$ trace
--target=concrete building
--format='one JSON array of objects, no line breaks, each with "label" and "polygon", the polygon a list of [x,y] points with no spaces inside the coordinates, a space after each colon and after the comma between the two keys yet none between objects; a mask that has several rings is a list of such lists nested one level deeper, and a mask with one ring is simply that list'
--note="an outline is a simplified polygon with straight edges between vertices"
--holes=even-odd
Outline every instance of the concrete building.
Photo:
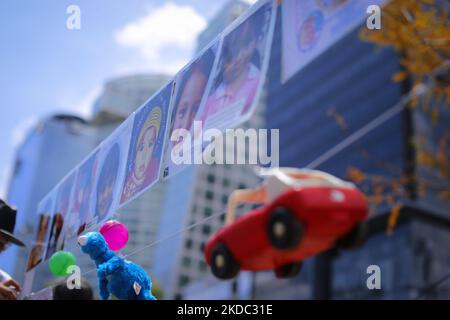
[{"label": "concrete building", "polygon": [[[10,182],[7,201],[18,208],[18,215],[15,232],[30,248],[34,240],[38,216],[36,212],[38,203],[61,179],[85,157],[94,146],[92,139],[94,129],[84,120],[75,116],[64,114],[59,114],[43,119],[29,132],[25,140],[18,149]],[[19,282],[23,281],[28,254],[25,250],[13,246],[1,256],[2,266],[7,265],[5,269],[13,275]]]},{"label": "concrete building", "polygon": [[[448,157],[448,147],[442,147],[443,127],[448,125],[450,119],[448,109],[443,108],[440,123],[433,127],[429,121],[425,121],[418,106],[413,115],[408,107],[315,168],[345,179],[352,179],[352,169],[361,173],[364,178],[357,184],[369,197],[372,209],[369,224],[369,239],[363,247],[353,252],[338,252],[333,250],[305,261],[312,266],[296,277],[281,284],[273,276],[266,281],[261,277],[256,280],[256,298],[298,298],[298,295],[287,296],[286,292],[298,292],[302,288],[309,287],[309,294],[303,295],[303,299],[361,298],[378,299],[415,298],[419,291],[445,275],[448,270],[449,253],[440,249],[449,245],[448,210],[441,210],[449,207],[448,197],[439,199],[439,192],[447,188],[450,182],[442,166],[432,165],[423,158],[432,159],[441,150],[441,159]],[[280,128],[280,166],[304,167],[309,165],[353,133],[398,103],[403,96],[411,90],[411,83],[394,83],[391,76],[399,70],[399,55],[390,48],[379,48],[358,38],[359,27],[349,33],[297,73],[285,83],[281,83],[281,10],[279,9],[275,30],[269,71],[268,96],[266,118],[268,128]],[[394,203],[402,203],[402,219],[392,237],[386,236],[386,220]],[[366,268],[371,265],[380,265],[382,276],[382,290],[368,290],[366,283],[368,276]],[[426,297],[449,298],[448,282]],[[422,196],[419,185],[427,184],[426,194]],[[392,185],[402,180],[400,189]],[[411,141],[417,141],[415,149]],[[380,179],[386,183],[380,184]]]}]

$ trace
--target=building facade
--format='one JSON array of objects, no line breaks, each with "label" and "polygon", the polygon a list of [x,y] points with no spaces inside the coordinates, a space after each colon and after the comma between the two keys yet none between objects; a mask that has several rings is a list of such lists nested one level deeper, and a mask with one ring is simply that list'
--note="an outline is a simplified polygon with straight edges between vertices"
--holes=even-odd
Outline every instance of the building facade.
[{"label": "building facade", "polygon": [[[61,114],[52,116],[41,121],[29,132],[26,139],[19,148],[16,155],[13,173],[10,182],[8,193],[8,202],[17,207],[18,211],[15,233],[31,248],[35,236],[37,220],[37,206],[40,201],[63,177],[85,157],[94,146],[92,139],[93,129],[85,120],[71,115]],[[28,255],[26,250],[13,246],[0,258],[10,265],[9,271],[19,282],[23,281]]]}]

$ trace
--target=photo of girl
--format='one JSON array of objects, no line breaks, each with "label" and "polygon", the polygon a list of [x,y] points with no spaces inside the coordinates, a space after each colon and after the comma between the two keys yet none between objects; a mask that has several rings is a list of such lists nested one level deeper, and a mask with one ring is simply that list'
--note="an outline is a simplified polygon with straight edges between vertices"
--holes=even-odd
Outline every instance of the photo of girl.
[{"label": "photo of girl", "polygon": [[50,215],[52,207],[52,199],[47,199],[44,204],[43,208],[38,208],[39,219],[36,237],[33,248],[32,248],[28,259],[26,271],[28,272],[37,266],[42,260],[44,254],[44,250],[46,246],[45,239],[49,227],[50,221]]},{"label": "photo of girl", "polygon": [[159,180],[159,175],[167,118],[167,113],[169,106],[173,82],[171,82],[146,103],[140,110],[136,112],[133,127],[130,146],[126,168],[126,174],[121,196],[120,204],[126,203]]},{"label": "photo of girl", "polygon": [[210,94],[201,113],[200,119],[205,123],[205,127],[223,128],[244,121],[240,120],[250,114],[250,110],[255,101],[256,95],[262,81],[262,71],[265,61],[268,57],[267,43],[272,14],[272,4],[270,2],[263,5],[253,13],[232,31],[224,36],[221,49],[220,57]]},{"label": "photo of girl", "polygon": [[91,200],[91,196],[93,189],[95,176],[97,168],[97,160],[98,150],[93,154],[79,167],[75,183],[73,201],[72,200],[71,216],[73,219],[71,231],[71,235],[76,236],[80,235],[86,228],[92,219]]},{"label": "photo of girl", "polygon": [[50,235],[47,248],[46,259],[50,257],[55,252],[64,249],[64,221],[68,214],[71,197],[71,193],[73,185],[74,179],[74,174],[70,174],[58,187],[54,209],[55,214],[53,217],[50,231]]},{"label": "photo of girl", "polygon": [[193,122],[196,117],[205,95],[207,84],[213,67],[218,45],[217,40],[214,44],[203,52],[200,57],[195,60],[178,74],[176,78],[176,87],[173,106],[171,113],[171,120],[167,148],[165,156],[164,176],[165,178],[182,170],[182,165],[175,166],[172,162],[170,155],[174,148],[181,143],[183,138],[180,136],[177,141],[173,141],[171,137],[175,130],[180,129],[191,131]]},{"label": "photo of girl", "polygon": [[120,161],[120,149],[119,145],[116,141],[111,147],[104,159],[103,164],[98,177],[96,188],[95,211],[95,223],[99,223],[106,219],[110,215],[114,197],[114,192],[116,185]]}]

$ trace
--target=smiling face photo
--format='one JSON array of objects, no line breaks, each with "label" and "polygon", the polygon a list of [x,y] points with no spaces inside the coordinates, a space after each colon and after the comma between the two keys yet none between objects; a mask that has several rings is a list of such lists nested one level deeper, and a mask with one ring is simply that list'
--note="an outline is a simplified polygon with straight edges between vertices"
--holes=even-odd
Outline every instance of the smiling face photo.
[{"label": "smiling face photo", "polygon": [[253,104],[261,82],[263,64],[266,58],[266,46],[272,11],[272,7],[269,3],[262,6],[254,12],[245,20],[232,31],[224,36],[221,48],[219,61],[215,73],[212,88],[201,114],[200,118],[208,128],[225,128],[248,114]]},{"label": "smiling face photo", "polygon": [[202,55],[177,76],[176,85],[177,90],[175,94],[171,120],[171,133],[177,129],[181,129],[190,130],[194,119],[197,115],[203,98],[204,97],[207,84],[210,77],[215,58],[215,52],[217,49],[217,43],[214,43],[210,48],[205,51]]}]

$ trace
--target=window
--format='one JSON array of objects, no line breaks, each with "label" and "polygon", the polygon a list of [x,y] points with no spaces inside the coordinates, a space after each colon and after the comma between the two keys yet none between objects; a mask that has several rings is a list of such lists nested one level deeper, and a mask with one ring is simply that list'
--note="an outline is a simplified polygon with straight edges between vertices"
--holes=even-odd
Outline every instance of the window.
[{"label": "window", "polygon": [[230,185],[230,181],[227,179],[223,179],[223,186],[225,187],[229,187]]},{"label": "window", "polygon": [[202,253],[204,252],[205,248],[205,242],[202,242],[200,245],[200,249]]},{"label": "window", "polygon": [[205,217],[207,217],[211,216],[213,212],[211,208],[207,207],[204,209],[204,213]]},{"label": "window", "polygon": [[180,287],[182,287],[186,286],[189,282],[190,281],[189,277],[185,275],[181,275],[179,278],[179,279],[178,283]]},{"label": "window", "polygon": [[212,174],[208,174],[207,177],[207,181],[210,183],[214,183],[215,181],[215,176]]},{"label": "window", "polygon": [[214,197],[214,192],[210,190],[207,190],[205,194],[205,195],[208,200],[212,200]]},{"label": "window", "polygon": [[15,161],[13,172],[13,176],[15,176],[19,173],[22,166],[22,162],[20,158],[17,158],[16,163]]},{"label": "window", "polygon": [[204,225],[202,228],[202,230],[203,234],[208,235],[211,233],[211,227],[208,225]]},{"label": "window", "polygon": [[188,249],[190,249],[192,246],[192,239],[187,239],[185,243],[185,247]]},{"label": "window", "polygon": [[200,260],[198,264],[198,267],[200,271],[205,271],[207,270],[207,266],[205,262]]},{"label": "window", "polygon": [[227,204],[228,200],[228,195],[223,195],[221,201],[222,199],[222,202],[225,206]]},{"label": "window", "polygon": [[184,257],[182,260],[182,264],[183,266],[188,268],[189,266],[190,268],[191,263],[191,259],[188,257]]}]

